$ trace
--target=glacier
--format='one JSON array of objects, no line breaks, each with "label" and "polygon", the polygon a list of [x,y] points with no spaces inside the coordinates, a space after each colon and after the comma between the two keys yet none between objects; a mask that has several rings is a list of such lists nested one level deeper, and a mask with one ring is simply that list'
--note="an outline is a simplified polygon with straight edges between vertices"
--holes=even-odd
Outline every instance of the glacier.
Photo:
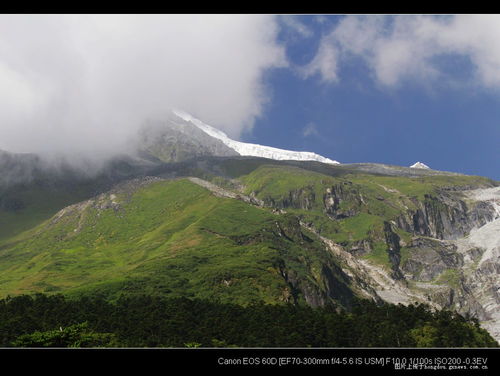
[{"label": "glacier", "polygon": [[207,124],[187,113],[181,110],[176,109],[171,111],[178,117],[187,122],[191,123],[209,135],[219,140],[242,156],[249,156],[266,158],[276,160],[318,161],[322,163],[335,164],[340,164],[340,162],[324,157],[313,152],[293,151],[255,144],[236,141],[230,138],[222,131]]}]

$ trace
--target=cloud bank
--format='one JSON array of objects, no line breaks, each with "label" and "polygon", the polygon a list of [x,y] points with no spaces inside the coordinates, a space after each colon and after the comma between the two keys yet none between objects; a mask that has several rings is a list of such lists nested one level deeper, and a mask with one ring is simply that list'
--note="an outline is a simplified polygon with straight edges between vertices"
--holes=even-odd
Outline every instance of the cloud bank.
[{"label": "cloud bank", "polygon": [[[415,16],[409,14],[400,16],[346,16],[327,34],[323,36],[317,53],[309,64],[300,68],[300,72],[306,77],[319,75],[324,82],[331,83],[338,82],[341,77],[342,66],[350,63],[353,58],[361,59],[368,67],[374,81],[382,87],[396,88],[405,83],[412,82],[426,85],[438,83],[476,85],[495,90],[500,88],[500,15]],[[449,62],[465,61],[470,65],[470,69],[454,75],[448,71],[449,65],[443,64],[443,57]]]},{"label": "cloud bank", "polygon": [[237,137],[245,130],[249,130],[269,99],[262,75],[269,69],[286,66],[284,51],[276,42],[277,28],[275,17],[262,15],[0,15],[0,149],[16,152],[83,154],[115,153],[144,120],[162,118],[170,108],[182,108],[207,122],[216,124],[233,137]]}]

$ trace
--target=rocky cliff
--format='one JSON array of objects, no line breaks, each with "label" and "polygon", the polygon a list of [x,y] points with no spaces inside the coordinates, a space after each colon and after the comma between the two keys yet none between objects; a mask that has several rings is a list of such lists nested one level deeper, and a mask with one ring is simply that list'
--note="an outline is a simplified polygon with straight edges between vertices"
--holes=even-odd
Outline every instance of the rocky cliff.
[{"label": "rocky cliff", "polygon": [[[500,339],[500,220],[500,187],[465,184],[458,186],[442,184],[424,192],[416,191],[413,186],[407,191],[419,194],[406,194],[395,186],[384,185],[375,182],[372,187],[345,179],[334,184],[324,181],[319,195],[317,186],[313,184],[294,188],[278,196],[265,196],[264,191],[254,192],[266,205],[290,212],[296,212],[301,219],[304,226],[322,238],[325,244],[342,262],[343,270],[361,294],[372,299],[405,304],[413,302],[423,302],[438,308],[445,308],[478,318],[496,339]],[[326,226],[321,216],[320,212],[329,219]],[[365,234],[359,230],[364,226],[368,227]],[[374,190],[375,185],[382,187],[382,191]],[[325,230],[328,226],[332,229],[329,233]],[[415,180],[415,187],[421,182]],[[346,238],[345,231],[351,231]]]},{"label": "rocky cliff", "polygon": [[425,195],[425,199],[421,201],[414,200],[417,210],[410,210],[397,218],[396,222],[400,228],[417,235],[427,236],[440,239],[456,239],[465,235],[473,228],[480,227],[493,220],[495,216],[495,210],[491,203],[483,201],[473,201],[468,204],[458,194],[452,195],[444,192],[436,195]]}]

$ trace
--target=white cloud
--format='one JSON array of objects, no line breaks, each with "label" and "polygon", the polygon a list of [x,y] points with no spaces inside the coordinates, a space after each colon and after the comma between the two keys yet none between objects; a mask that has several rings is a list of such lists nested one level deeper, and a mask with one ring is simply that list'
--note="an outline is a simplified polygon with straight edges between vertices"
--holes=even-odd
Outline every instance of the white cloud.
[{"label": "white cloud", "polygon": [[299,73],[305,78],[316,75],[320,75],[321,79],[326,82],[334,82],[338,81],[338,56],[339,52],[335,45],[327,42],[321,43],[318,51],[313,60],[305,66],[296,68]]},{"label": "white cloud", "polygon": [[315,136],[319,136],[319,132],[316,124],[312,122],[310,122],[303,128],[302,133],[303,137]]},{"label": "white cloud", "polygon": [[296,16],[285,15],[280,17],[280,19],[285,26],[290,30],[298,35],[303,38],[309,38],[313,36],[314,35],[313,31],[299,20]]},{"label": "white cloud", "polygon": [[209,123],[217,124],[234,137],[251,128],[255,118],[259,116],[269,98],[262,79],[266,69],[286,66],[283,48],[276,43],[277,25],[275,17],[262,15],[0,15],[0,149],[23,152],[49,152],[88,153],[117,150],[139,125],[147,118],[161,118],[170,107],[182,108]]},{"label": "white cloud", "polygon": [[[303,70],[307,76],[318,72],[325,81],[337,81],[343,64],[348,64],[350,58],[361,58],[367,65],[377,83],[389,87],[396,87],[409,80],[425,84],[452,79],[496,89],[500,88],[500,15],[410,16],[347,16],[327,35],[323,37],[317,55]],[[453,58],[458,56],[465,57],[471,62],[473,69],[468,75],[449,77],[448,72],[436,61],[441,57]]]}]

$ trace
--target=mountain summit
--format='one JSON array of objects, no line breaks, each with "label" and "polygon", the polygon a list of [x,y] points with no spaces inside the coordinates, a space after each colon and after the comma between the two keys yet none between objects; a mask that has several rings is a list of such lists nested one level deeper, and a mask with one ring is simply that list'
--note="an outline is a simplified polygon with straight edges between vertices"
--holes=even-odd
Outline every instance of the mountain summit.
[{"label": "mountain summit", "polygon": [[241,156],[248,156],[259,157],[277,160],[319,161],[318,162],[333,164],[339,164],[339,162],[322,156],[312,152],[297,151],[293,151],[255,144],[241,142],[230,139],[225,133],[203,122],[189,114],[180,110],[173,110],[173,112],[176,116],[184,121],[194,125],[208,135],[220,141]]},{"label": "mountain summit", "polygon": [[428,169],[430,169],[430,167],[421,162],[417,162],[411,166],[409,167],[411,168]]}]

